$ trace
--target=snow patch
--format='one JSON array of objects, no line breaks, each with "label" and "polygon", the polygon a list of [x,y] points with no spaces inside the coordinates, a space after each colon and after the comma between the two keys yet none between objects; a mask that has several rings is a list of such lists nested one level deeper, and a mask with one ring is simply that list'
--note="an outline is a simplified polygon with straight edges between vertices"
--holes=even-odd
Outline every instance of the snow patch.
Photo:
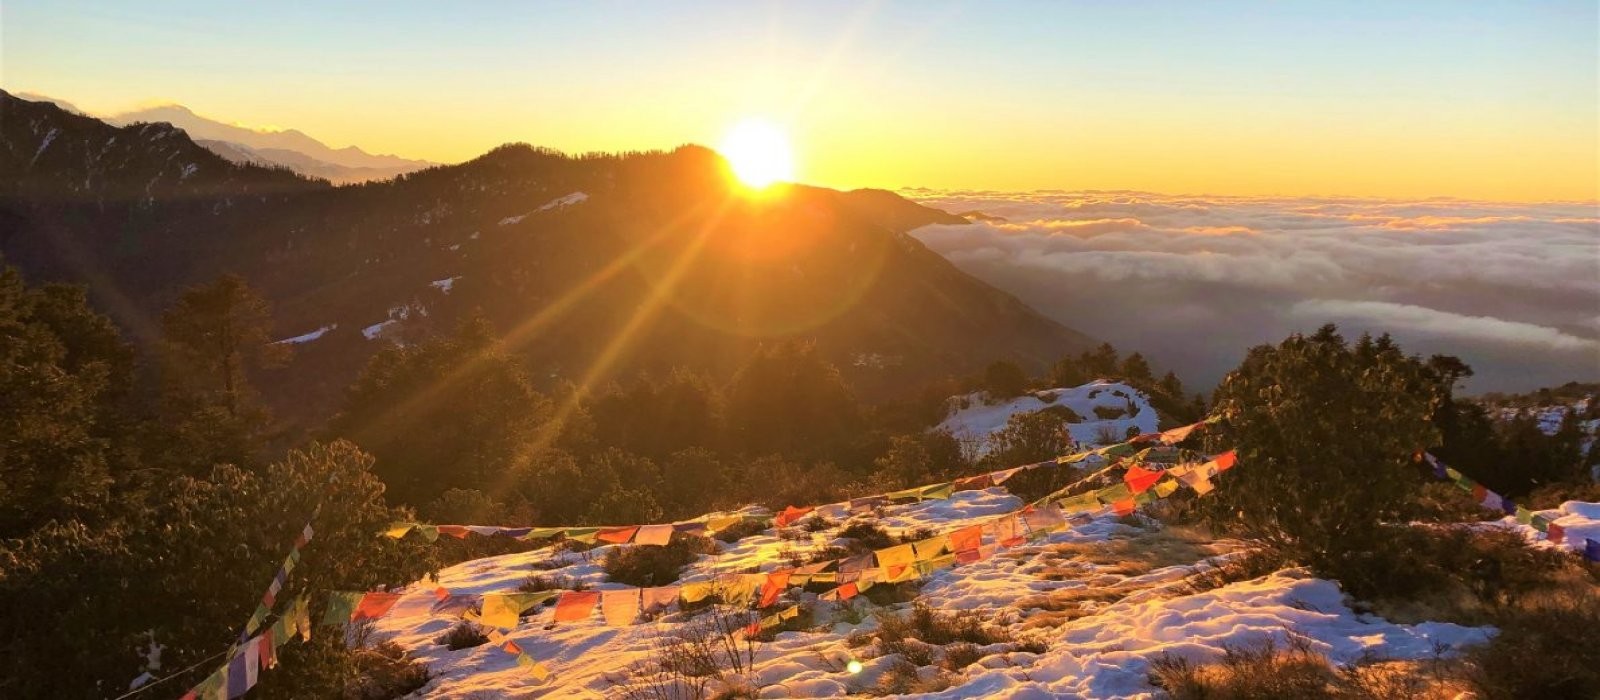
[{"label": "snow patch", "polygon": [[[1097,381],[1076,387],[1051,389],[1034,392],[993,405],[985,404],[986,394],[980,392],[954,397],[952,401],[956,407],[936,428],[948,431],[958,439],[973,442],[980,457],[991,449],[989,438],[1004,427],[1012,416],[1040,411],[1055,406],[1064,406],[1080,416],[1081,420],[1067,425],[1073,440],[1082,443],[1095,443],[1101,432],[1109,431],[1118,442],[1126,438],[1129,428],[1135,428],[1139,434],[1158,432],[1159,416],[1143,393],[1121,382]],[[1098,418],[1095,408],[1124,411],[1124,415],[1116,418]]]},{"label": "snow patch", "polygon": [[337,323],[323,326],[313,331],[300,335],[275,341],[273,344],[298,344],[307,343],[318,339],[331,330],[337,328]]},{"label": "snow patch", "polygon": [[462,277],[460,276],[454,276],[430,282],[431,286],[438,289],[442,292],[447,294],[451,292],[454,283]]}]

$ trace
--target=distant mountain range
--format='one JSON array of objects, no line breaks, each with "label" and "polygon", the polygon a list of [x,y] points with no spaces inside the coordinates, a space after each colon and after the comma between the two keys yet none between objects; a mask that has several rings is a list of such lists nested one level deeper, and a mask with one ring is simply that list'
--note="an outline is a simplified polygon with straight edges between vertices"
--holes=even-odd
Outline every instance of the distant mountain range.
[{"label": "distant mountain range", "polygon": [[[102,117],[109,124],[123,126],[138,123],[168,123],[184,131],[197,143],[232,162],[256,165],[285,167],[299,173],[328,180],[336,185],[390,178],[438,164],[430,161],[407,159],[396,156],[369,154],[357,146],[335,149],[298,130],[264,130],[247,128],[204,117],[181,105],[173,104],[153,107]],[[89,116],[70,102],[43,96],[23,93],[17,97],[33,101],[51,102],[69,111]]]},{"label": "distant mountain range", "polygon": [[464,315],[483,314],[542,382],[607,381],[683,365],[726,379],[764,343],[793,339],[812,342],[863,396],[881,398],[911,393],[933,380],[977,371],[994,359],[1011,358],[1034,370],[1095,342],[959,270],[904,232],[927,223],[958,223],[965,220],[882,191],[787,187],[764,199],[738,195],[720,155],[700,147],[610,156],[571,157],[521,144],[503,146],[464,164],[433,167],[389,180],[339,187],[292,172],[226,159],[165,122],[119,126],[0,93],[0,254],[32,279],[87,282],[94,300],[144,343],[153,341],[158,315],[184,287],[230,272],[241,274],[273,301],[279,337],[296,339],[296,363],[262,385],[272,403],[311,422],[326,414],[370,354],[383,344],[447,331]]}]

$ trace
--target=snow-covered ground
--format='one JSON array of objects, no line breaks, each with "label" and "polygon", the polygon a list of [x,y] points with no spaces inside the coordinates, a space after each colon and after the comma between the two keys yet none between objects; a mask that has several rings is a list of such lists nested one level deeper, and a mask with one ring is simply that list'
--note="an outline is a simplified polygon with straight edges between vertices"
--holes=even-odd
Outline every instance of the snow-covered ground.
[{"label": "snow-covered ground", "polygon": [[[1113,434],[1115,443],[1125,439],[1130,427],[1141,433],[1157,432],[1159,419],[1156,411],[1141,392],[1121,382],[1097,381],[1076,387],[1042,390],[994,404],[985,404],[986,394],[979,392],[956,397],[951,400],[955,409],[936,427],[947,431],[960,440],[973,442],[977,455],[989,451],[988,437],[1005,426],[1011,416],[1043,410],[1055,406],[1065,406],[1081,418],[1069,424],[1068,428],[1075,441],[1088,444],[1098,443],[1102,433]],[[1106,411],[1122,411],[1124,415],[1114,418],[1100,418],[1095,412],[1096,407]]]},{"label": "snow-covered ground", "polygon": [[337,328],[337,323],[323,326],[313,331],[300,335],[275,341],[274,344],[300,344],[314,341],[318,339],[328,332]]},{"label": "snow-covered ground", "polygon": [[[926,578],[918,600],[938,609],[976,611],[1018,639],[1043,644],[1043,653],[1021,650],[1009,642],[980,647],[981,659],[953,675],[951,687],[924,698],[1140,698],[1154,694],[1147,675],[1150,658],[1169,653],[1200,661],[1221,657],[1223,646],[1298,635],[1339,663],[1371,655],[1395,659],[1420,659],[1486,639],[1493,630],[1438,623],[1399,625],[1352,611],[1336,585],[1294,569],[1200,593],[1188,593],[1176,583],[1240,549],[1238,543],[1200,541],[1146,519],[1140,527],[1104,515],[972,563],[934,572]],[[427,615],[440,585],[456,595],[513,592],[529,574],[571,576],[603,591],[628,587],[605,581],[599,562],[610,545],[582,554],[541,551],[484,558],[443,569],[437,582],[419,581],[391,614],[375,622],[374,638],[394,640],[430,667],[435,677],[419,695],[452,698],[528,697],[601,698],[616,696],[615,680],[655,652],[655,642],[684,624],[676,614],[629,626],[606,626],[597,612],[584,621],[555,624],[549,606],[527,617],[507,634],[528,656],[549,666],[554,676],[541,682],[492,643],[452,652],[432,640],[458,621],[452,617]],[[829,697],[865,692],[901,660],[896,654],[880,654],[874,645],[850,646],[850,633],[876,629],[873,615],[848,615],[812,594],[791,588],[783,599],[815,605],[814,625],[805,631],[784,632],[760,648],[750,680],[764,697]],[[944,531],[1019,510],[1023,503],[1001,488],[958,492],[948,499],[890,507],[878,521],[893,535],[921,528]],[[705,580],[721,573],[763,571],[786,567],[785,553],[803,553],[835,542],[831,529],[795,541],[770,530],[729,545],[689,566],[680,581]],[[859,597],[851,603],[858,611],[875,609]],[[862,662],[858,672],[847,670],[850,659]],[[818,510],[837,516],[838,506]]]},{"label": "snow-covered ground", "polygon": [[580,191],[559,197],[541,206],[537,209],[520,215],[505,217],[497,223],[501,226],[513,225],[519,223],[529,215],[554,209],[561,209],[584,202],[588,199],[589,195]]},{"label": "snow-covered ground", "polygon": [[1600,504],[1568,500],[1555,509],[1533,512],[1537,516],[1541,516],[1563,529],[1562,543],[1551,542],[1548,536],[1531,526],[1518,522],[1514,516],[1508,516],[1495,524],[1522,533],[1532,546],[1573,550],[1581,554],[1588,538],[1600,542]]}]

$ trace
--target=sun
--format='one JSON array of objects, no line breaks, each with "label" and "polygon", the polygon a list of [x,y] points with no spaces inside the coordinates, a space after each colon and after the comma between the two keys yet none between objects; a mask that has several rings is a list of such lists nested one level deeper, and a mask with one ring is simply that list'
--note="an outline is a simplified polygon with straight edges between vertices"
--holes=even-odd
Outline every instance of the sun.
[{"label": "sun", "polygon": [[776,126],[763,120],[747,119],[736,124],[725,134],[718,151],[727,159],[735,177],[745,185],[754,189],[762,189],[775,182],[792,180],[794,176],[793,159],[789,141],[785,133]]}]

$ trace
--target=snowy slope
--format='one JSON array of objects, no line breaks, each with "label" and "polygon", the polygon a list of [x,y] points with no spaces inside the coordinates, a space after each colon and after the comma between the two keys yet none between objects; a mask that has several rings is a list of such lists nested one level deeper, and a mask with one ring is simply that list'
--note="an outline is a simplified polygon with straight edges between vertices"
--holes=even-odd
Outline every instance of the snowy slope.
[{"label": "snowy slope", "polygon": [[[955,408],[936,428],[948,431],[958,439],[973,442],[979,455],[988,452],[987,437],[1004,427],[1011,416],[1045,409],[1054,406],[1064,406],[1080,416],[1082,420],[1072,422],[1069,427],[1073,440],[1082,443],[1098,443],[1097,436],[1105,430],[1114,434],[1117,442],[1125,439],[1130,426],[1140,433],[1158,432],[1158,414],[1142,393],[1121,382],[1096,381],[1076,387],[1043,390],[992,405],[986,404],[983,391],[952,398]],[[1131,404],[1133,412],[1117,418],[1101,419],[1095,413],[1095,408],[1126,410]]]},{"label": "snowy slope", "polygon": [[[982,659],[955,675],[953,687],[926,697],[951,698],[1151,697],[1147,672],[1150,658],[1169,652],[1199,661],[1220,657],[1223,646],[1299,634],[1336,661],[1349,662],[1369,653],[1396,659],[1418,659],[1488,638],[1493,630],[1438,623],[1399,625],[1351,611],[1336,584],[1293,570],[1185,596],[1173,584],[1239,549],[1236,542],[1199,543],[1173,550],[1178,537],[1150,520],[1135,528],[1108,515],[974,563],[940,571],[927,577],[919,599],[939,609],[978,611],[1019,638],[1045,644],[1043,654],[1004,643],[981,648]],[[603,698],[615,696],[614,680],[652,653],[654,641],[682,624],[679,615],[628,626],[605,626],[596,614],[589,621],[553,624],[550,607],[529,616],[508,634],[529,656],[552,667],[555,676],[542,683],[492,644],[451,652],[432,639],[457,622],[454,618],[389,615],[375,623],[374,638],[394,640],[429,665],[436,677],[419,695],[444,698],[493,697]],[[830,697],[864,692],[900,659],[878,653],[873,645],[850,647],[849,633],[874,629],[877,623],[869,613],[859,623],[835,614],[835,604],[816,602],[815,595],[792,590],[784,598],[814,602],[818,617],[807,631],[785,632],[760,649],[750,680],[764,697]],[[530,573],[573,576],[602,590],[625,587],[605,582],[598,565],[606,546],[586,554],[520,553],[467,562],[440,571],[438,582],[420,581],[411,593],[420,611],[431,605],[436,585],[457,593],[511,592]],[[920,527],[944,530],[1017,510],[1023,504],[1001,488],[959,492],[949,499],[889,508],[882,522],[892,534]],[[783,554],[824,547],[834,539],[831,530],[812,534],[810,540],[785,540],[770,530],[730,545],[690,566],[682,581],[702,580],[722,572],[769,570],[784,566]],[[1062,616],[1060,603],[1086,593],[1114,592],[1083,603],[1084,617]],[[1116,559],[1157,551],[1190,551],[1194,556],[1157,558],[1141,568]],[[844,669],[850,658],[863,662],[858,674]],[[1096,556],[1100,548],[1118,556]],[[859,598],[856,608],[872,608]]]}]

